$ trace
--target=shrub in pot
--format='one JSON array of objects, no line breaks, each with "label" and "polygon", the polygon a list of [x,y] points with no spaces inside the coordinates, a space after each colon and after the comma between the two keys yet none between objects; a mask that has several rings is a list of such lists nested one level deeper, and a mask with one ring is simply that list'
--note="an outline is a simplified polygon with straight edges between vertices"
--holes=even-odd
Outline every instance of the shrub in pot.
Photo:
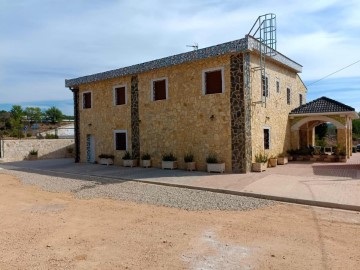
[{"label": "shrub in pot", "polygon": [[104,165],[113,165],[114,163],[114,155],[108,154],[101,154],[97,157],[99,157],[99,164]]},{"label": "shrub in pot", "polygon": [[151,157],[149,153],[145,153],[141,156],[142,166],[142,167],[146,168],[151,167]]},{"label": "shrub in pot", "polygon": [[172,154],[174,153],[167,153],[162,156],[162,169],[176,169],[178,166],[177,162],[177,158]]},{"label": "shrub in pot", "polygon": [[270,166],[272,167],[276,167],[277,165],[278,157],[276,155],[272,155],[269,159]]},{"label": "shrub in pot", "polygon": [[288,163],[288,157],[283,153],[282,153],[278,155],[277,164],[280,165],[284,165]]},{"label": "shrub in pot", "polygon": [[194,155],[191,153],[187,153],[187,155],[186,153],[184,157],[184,161],[186,164],[186,169],[190,171],[192,171],[196,170],[196,164],[194,160]]},{"label": "shrub in pot", "polygon": [[122,156],[123,162],[123,166],[126,167],[136,167],[137,165],[137,159],[134,159],[132,155],[129,151],[126,151],[123,157]]},{"label": "shrub in pot", "polygon": [[255,155],[255,163],[252,164],[252,170],[256,172],[261,172],[266,170],[268,161],[268,155],[266,154],[262,154],[260,153]]},{"label": "shrub in pot", "polygon": [[207,166],[207,170],[209,173],[212,172],[218,172],[223,173],[225,170],[225,163],[223,162],[219,162],[217,158],[216,154],[209,154],[206,159]]}]

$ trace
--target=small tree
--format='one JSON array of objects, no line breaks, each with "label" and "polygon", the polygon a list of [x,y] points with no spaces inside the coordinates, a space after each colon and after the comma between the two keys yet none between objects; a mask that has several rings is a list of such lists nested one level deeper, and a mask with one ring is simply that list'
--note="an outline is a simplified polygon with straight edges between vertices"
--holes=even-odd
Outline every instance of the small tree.
[{"label": "small tree", "polygon": [[53,123],[60,122],[62,121],[64,117],[63,114],[60,109],[59,109],[54,106],[45,111],[46,118],[52,122]]},{"label": "small tree", "polygon": [[43,115],[40,108],[38,107],[27,107],[25,110],[25,115],[30,123],[30,124],[34,123],[42,121],[41,120]]},{"label": "small tree", "polygon": [[11,118],[15,119],[13,120],[21,121],[21,120],[24,115],[24,111],[20,105],[13,105],[11,111],[10,109]]}]

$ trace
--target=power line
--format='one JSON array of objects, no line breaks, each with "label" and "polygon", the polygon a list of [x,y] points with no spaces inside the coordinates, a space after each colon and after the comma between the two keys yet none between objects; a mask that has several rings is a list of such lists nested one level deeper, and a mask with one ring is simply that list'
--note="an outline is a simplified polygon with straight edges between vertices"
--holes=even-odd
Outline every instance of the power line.
[{"label": "power line", "polygon": [[351,64],[336,71],[318,80],[307,85],[308,86],[312,85],[330,76],[343,70],[347,68],[360,62],[360,60],[357,61]]}]

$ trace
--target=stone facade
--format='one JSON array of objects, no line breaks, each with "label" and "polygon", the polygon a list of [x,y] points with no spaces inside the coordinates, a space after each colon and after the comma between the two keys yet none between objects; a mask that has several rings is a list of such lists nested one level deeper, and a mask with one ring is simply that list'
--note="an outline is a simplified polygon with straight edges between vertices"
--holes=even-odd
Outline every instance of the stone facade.
[{"label": "stone facade", "polygon": [[[260,60],[258,55],[252,53],[251,58],[251,72],[252,112],[251,122],[252,144],[252,159],[254,160],[256,154],[263,153],[270,155],[277,155],[281,153],[285,153],[289,149],[294,147],[291,144],[291,134],[289,116],[290,111],[299,106],[299,94],[303,95],[303,103],[306,103],[306,89],[296,72],[284,66],[272,61],[266,61],[266,75],[268,78],[268,89],[269,93],[265,103],[263,103],[261,83],[261,76],[260,72],[257,68],[259,65]],[[270,129],[270,146],[268,150],[264,150],[264,129]],[[287,104],[287,87],[291,92],[290,104]],[[277,89],[277,80],[279,83],[279,92]]]},{"label": "stone facade", "polygon": [[[270,154],[278,154],[290,148],[290,127],[288,117],[290,110],[298,106],[298,96],[301,92],[305,103],[306,91],[299,78],[296,71],[278,63],[269,61],[266,66],[269,79],[270,96],[267,100],[266,106],[255,102],[261,100],[261,87],[260,72],[253,69],[260,64],[258,56],[250,52],[219,56],[151,70],[134,75],[128,75],[86,83],[79,85],[79,132],[80,162],[87,162],[86,144],[88,135],[93,135],[95,143],[95,151],[96,161],[99,154],[115,154],[115,164],[121,165],[124,152],[115,150],[114,130],[127,131],[128,150],[138,157],[145,153],[150,153],[154,167],[161,167],[162,154],[172,152],[178,159],[179,168],[185,168],[184,155],[189,152],[193,153],[199,170],[206,170],[206,157],[210,154],[216,154],[219,160],[225,163],[227,172],[249,172],[255,154],[264,151],[263,127],[271,127],[271,148],[266,151]],[[223,72],[224,93],[207,95],[203,94],[203,71],[219,67]],[[168,95],[166,100],[152,101],[151,90],[152,80],[167,78]],[[114,106],[114,97],[113,88],[117,85],[126,85],[128,104]],[[84,92],[92,92],[92,108],[82,109]],[[292,87],[292,104],[287,106],[286,99],[286,87]],[[280,93],[276,93],[276,79],[281,81]]]},{"label": "stone facade", "polygon": [[40,139],[42,140],[34,139],[30,139],[28,140],[1,140],[0,143],[1,143],[2,159],[4,161],[19,161],[28,159],[30,150],[38,150],[38,159],[50,159],[63,158],[67,157],[67,147],[74,147],[74,139]]}]

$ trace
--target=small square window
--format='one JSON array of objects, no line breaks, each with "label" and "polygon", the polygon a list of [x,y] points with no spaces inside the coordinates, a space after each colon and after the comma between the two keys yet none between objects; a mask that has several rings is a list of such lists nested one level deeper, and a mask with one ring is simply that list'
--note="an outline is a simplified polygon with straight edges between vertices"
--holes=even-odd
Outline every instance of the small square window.
[{"label": "small square window", "polygon": [[289,88],[287,88],[287,104],[290,105],[291,103],[291,89]]},{"label": "small square window", "polygon": [[126,151],[127,149],[127,132],[125,131],[115,131],[115,150],[121,150]]},{"label": "small square window", "polygon": [[268,83],[269,81],[267,76],[262,76],[262,96],[267,97],[269,97],[269,85]]},{"label": "small square window", "polygon": [[264,133],[264,149],[266,150],[270,149],[270,130],[269,128],[265,128],[263,129]]},{"label": "small square window", "polygon": [[279,93],[280,93],[280,81],[276,81],[276,92]]},{"label": "small square window", "polygon": [[203,74],[203,82],[204,94],[211,94],[222,93],[224,89],[223,88],[223,70],[221,69],[217,70],[204,71]]},{"label": "small square window", "polygon": [[162,100],[168,99],[167,98],[167,79],[166,78],[164,79],[153,80],[152,83],[152,97],[153,101]]},{"label": "small square window", "polygon": [[92,107],[92,99],[91,92],[86,92],[84,93],[83,94],[83,109],[88,109]]},{"label": "small square window", "polygon": [[126,87],[124,86],[120,86],[122,87],[115,87],[114,89],[114,93],[115,105],[121,105],[126,104]]}]

